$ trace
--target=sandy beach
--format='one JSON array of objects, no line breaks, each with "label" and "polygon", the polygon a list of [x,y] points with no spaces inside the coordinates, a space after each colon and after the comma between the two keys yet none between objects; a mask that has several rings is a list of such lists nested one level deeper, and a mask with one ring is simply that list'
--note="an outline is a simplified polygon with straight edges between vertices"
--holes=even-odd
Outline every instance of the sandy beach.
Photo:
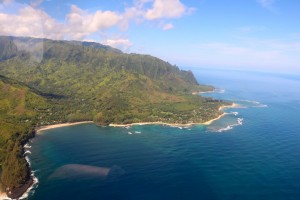
[{"label": "sandy beach", "polygon": [[95,123],[92,121],[84,121],[82,122],[66,123],[57,124],[45,126],[39,127],[35,130],[37,130],[37,134],[38,133],[45,130],[53,129],[63,127],[76,125],[81,124]]},{"label": "sandy beach", "polygon": [[214,121],[219,119],[225,115],[225,113],[224,113],[220,115],[216,118],[203,123],[196,123],[180,124],[173,124],[162,122],[143,122],[127,124],[109,124],[109,126],[114,127],[121,127],[134,126],[151,125],[164,125],[168,126],[183,127],[191,126],[196,125],[208,125],[212,123]]},{"label": "sandy beach", "polygon": [[[221,118],[227,114],[225,112],[217,117],[206,122],[201,123],[197,123],[179,124],[174,124],[162,122],[142,122],[127,124],[109,124],[109,126],[114,127],[123,127],[139,125],[139,126],[146,125],[152,125],[150,124],[157,125],[163,125],[170,126],[183,127],[195,125],[208,125],[217,120]],[[71,126],[81,124],[86,124],[95,123],[92,121],[84,121],[82,122],[66,123],[50,125],[48,126],[43,126],[36,129],[38,133],[42,131],[51,129],[63,127],[67,126]],[[239,106],[238,104],[234,103],[232,103],[232,105],[224,106],[222,106],[219,108],[219,112],[220,111],[227,108],[238,108]]]},{"label": "sandy beach", "polygon": [[[215,118],[206,122],[200,123],[194,123],[180,124],[174,123],[156,122],[142,122],[127,124],[109,124],[110,127],[123,127],[139,125],[163,125],[181,127],[185,127],[195,125],[208,125],[212,123],[212,122],[221,118],[225,115],[227,114],[225,113],[222,114]],[[83,121],[83,122],[65,123],[51,125],[45,126],[40,127],[36,129],[38,133],[42,131],[52,129],[69,126],[77,125],[81,124],[85,124],[94,123],[93,121]],[[220,110],[226,108],[233,107],[231,106],[225,106],[219,109]]]},{"label": "sandy beach", "polygon": [[213,122],[221,118],[227,114],[225,113],[222,114],[218,116],[218,117],[203,123],[200,123],[204,125],[209,125]]},{"label": "sandy beach", "polygon": [[219,108],[219,112],[220,111],[227,108],[238,108],[242,107],[238,104],[234,103],[231,104],[233,105],[222,106]]},{"label": "sandy beach", "polygon": [[[115,127],[125,127],[137,125],[163,125],[179,127],[185,127],[195,125],[209,125],[213,122],[221,118],[227,114],[228,113],[223,113],[217,117],[206,122],[200,123],[196,123],[180,124],[176,124],[160,122],[142,122],[138,123],[124,124],[111,124],[108,126]],[[227,108],[236,108],[241,107],[238,104],[234,103],[232,103],[232,105],[218,107],[220,108],[218,110],[220,111]]]},{"label": "sandy beach", "polygon": [[139,123],[123,124],[109,124],[109,126],[114,127],[124,127],[138,125],[161,125],[174,126],[178,127],[177,126],[179,127],[180,126],[189,126],[194,125],[197,123],[181,124],[175,124],[160,122],[139,122]]},{"label": "sandy beach", "polygon": [[[238,104],[234,103],[231,104],[233,105],[222,106],[219,108],[219,112],[220,111],[227,108],[239,108],[240,106]],[[224,112],[224,113],[220,115],[216,118],[208,121],[204,123],[201,124],[208,125],[209,125],[213,122],[221,118],[227,114],[227,113]]]},{"label": "sandy beach", "polygon": [[164,125],[168,126],[183,127],[188,127],[194,125],[208,125],[217,120],[221,118],[227,114],[225,113],[222,114],[215,118],[206,122],[200,123],[194,123],[180,124],[176,124],[160,122],[142,122],[138,123],[124,124],[111,124],[108,126],[115,127],[123,127],[139,125]]},{"label": "sandy beach", "polygon": [[[200,123],[194,123],[180,124],[174,123],[156,122],[143,122],[127,124],[111,124],[108,126],[113,127],[124,127],[138,125],[163,125],[181,127],[185,127],[195,125],[209,125],[213,122],[221,118],[227,114],[225,113],[223,113],[217,117],[206,122]],[[71,126],[81,124],[95,123],[92,121],[82,121],[84,122],[65,123],[51,125],[39,127],[36,129],[38,133],[45,130],[53,129],[67,126]],[[220,111],[227,108],[236,108],[240,107],[238,104],[234,103],[232,105],[222,106],[219,108],[219,112]]]},{"label": "sandy beach", "polygon": [[[200,123],[196,123],[178,124],[174,123],[156,122],[143,122],[127,124],[109,124],[110,127],[124,127],[138,125],[163,125],[181,127],[185,127],[195,125],[208,125],[217,120],[221,118],[227,114],[225,113],[223,113],[217,117],[206,122]],[[37,134],[38,133],[45,130],[53,129],[63,127],[76,125],[81,124],[95,123],[92,121],[81,121],[83,122],[65,123],[51,125],[38,127],[37,130]],[[236,103],[232,103],[232,105],[221,106],[218,110],[220,111],[227,108],[237,108],[241,107],[237,104]]]}]

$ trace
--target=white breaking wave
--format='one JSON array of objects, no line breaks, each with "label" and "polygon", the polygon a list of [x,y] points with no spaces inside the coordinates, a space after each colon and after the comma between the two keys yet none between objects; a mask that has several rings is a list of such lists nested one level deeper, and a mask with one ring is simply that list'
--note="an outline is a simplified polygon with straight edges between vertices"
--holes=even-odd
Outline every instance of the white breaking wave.
[{"label": "white breaking wave", "polygon": [[26,199],[30,196],[28,195],[33,195],[35,191],[32,189],[36,189],[38,186],[39,181],[37,177],[35,175],[33,171],[31,174],[31,175],[33,179],[33,183],[31,187],[29,187],[25,193],[19,198],[20,200],[22,199]]},{"label": "white breaking wave", "polygon": [[31,151],[27,150],[23,153],[26,155],[31,154]]},{"label": "white breaking wave", "polygon": [[243,118],[238,118],[237,122],[238,120],[238,125],[242,125],[243,123]]},{"label": "white breaking wave", "polygon": [[27,148],[31,148],[31,147],[28,143],[24,145],[24,148],[29,149]]},{"label": "white breaking wave", "polygon": [[25,156],[25,159],[31,168],[31,163],[28,157],[29,156]]},{"label": "white breaking wave", "polygon": [[229,114],[232,114],[236,116],[240,113],[236,112],[232,112]]},{"label": "white breaking wave", "polygon": [[268,105],[262,104],[257,106],[255,107],[268,107]]},{"label": "white breaking wave", "polygon": [[230,130],[234,127],[230,125],[226,126],[228,127],[222,128],[216,131],[217,132],[222,132]]},{"label": "white breaking wave", "polygon": [[[37,177],[35,176],[35,172],[37,171],[33,171],[32,169],[31,174],[33,181],[33,183],[27,190],[19,199],[27,199],[30,194],[32,194],[33,195],[35,191],[32,189],[36,189],[38,186],[39,181]],[[31,163],[29,157],[27,156],[25,156],[25,158],[30,167],[31,167]]]},{"label": "white breaking wave", "polygon": [[242,125],[243,123],[243,118],[238,118],[237,121],[237,123],[230,125],[229,125],[224,128],[222,128],[216,131],[217,132],[222,132],[227,131],[233,129],[233,127]]}]

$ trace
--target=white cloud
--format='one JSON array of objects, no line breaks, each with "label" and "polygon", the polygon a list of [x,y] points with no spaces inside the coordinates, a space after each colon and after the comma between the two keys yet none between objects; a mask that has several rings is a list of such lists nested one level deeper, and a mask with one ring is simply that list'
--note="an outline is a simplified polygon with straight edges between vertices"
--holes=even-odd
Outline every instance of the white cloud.
[{"label": "white cloud", "polygon": [[129,49],[132,45],[132,43],[127,39],[109,39],[105,41],[104,40],[103,44],[111,46],[122,50],[123,51],[128,51]]},{"label": "white cloud", "polygon": [[[14,2],[16,9],[15,14],[2,12],[0,10],[0,34],[4,35],[25,36],[45,38],[58,39],[70,39],[81,40],[90,35],[97,32],[102,31],[115,26],[120,22],[121,16],[114,12],[110,11],[97,11],[92,13],[82,10],[76,6],[72,5],[70,13],[66,17],[65,22],[61,23],[56,20],[50,16],[45,12],[43,10],[26,5],[18,4]],[[5,4],[3,10],[5,10]]]},{"label": "white cloud", "polygon": [[149,20],[154,20],[164,18],[178,18],[185,14],[187,12],[187,8],[178,0],[155,0],[152,8],[147,10],[145,14],[145,18]]},{"label": "white cloud", "polygon": [[[195,8],[189,8],[184,5],[179,1],[181,0],[135,0],[133,6],[125,8],[125,11],[124,11],[122,23],[124,28],[127,28],[128,26],[129,21],[133,20],[139,24],[146,21],[159,21],[159,25],[160,24],[162,23],[162,19],[170,19],[179,18],[186,14],[186,15],[191,14],[195,11]],[[164,28],[163,25],[162,28]]]},{"label": "white cloud", "polygon": [[17,14],[12,14],[0,13],[0,34],[5,35],[24,36],[39,37],[43,37],[57,39],[63,39],[63,34],[61,31],[62,25],[57,22],[43,11],[41,10],[35,9],[29,6],[27,6],[20,9]]},{"label": "white cloud", "polygon": [[174,25],[170,23],[168,23],[163,26],[163,30],[169,30],[174,28]]},{"label": "white cloud", "polygon": [[129,27],[131,20],[139,24],[148,20],[158,24],[163,30],[168,30],[174,28],[171,22],[162,26],[164,18],[178,18],[186,14],[188,14],[194,9],[185,7],[179,0],[134,0],[133,6],[131,7],[124,8],[123,13],[106,10],[98,10],[94,12],[87,11],[80,8],[75,5],[70,5],[70,12],[65,15],[65,20],[61,22],[50,16],[43,10],[38,7],[44,0],[32,0],[30,5],[18,3],[18,1],[10,0],[2,0],[2,4],[0,4],[0,34],[3,35],[26,36],[55,39],[62,39],[81,40],[89,38],[93,35],[99,35],[107,30],[115,27],[119,27],[121,31],[126,31]]},{"label": "white cloud", "polygon": [[164,24],[163,19],[172,19],[179,18],[185,15],[189,15],[193,13],[197,9],[187,7],[180,2],[180,0],[135,0],[133,6],[125,8],[125,11],[123,15],[123,19],[121,23],[121,26],[123,30],[129,27],[129,22],[133,20],[138,24],[140,24],[146,21],[153,21],[154,23],[158,23],[158,27],[160,27],[164,30],[168,30],[174,28],[174,27],[171,23],[163,25]]},{"label": "white cloud", "polygon": [[[129,7],[125,8],[123,15],[122,13],[122,18],[119,25],[121,29],[122,30],[124,31],[128,29],[129,25],[129,22],[133,20],[134,21],[139,24],[140,24],[144,21],[144,17],[143,17],[145,12],[143,6],[144,8],[145,3],[149,2],[149,0],[141,0],[137,0],[132,7]],[[151,1],[153,0],[150,0]]]},{"label": "white cloud", "polygon": [[66,28],[67,35],[71,38],[80,40],[89,35],[93,33],[113,27],[118,24],[118,23],[121,19],[121,15],[120,17],[117,13],[110,11],[97,11],[94,13],[89,13],[81,9],[74,5],[72,5],[71,8],[71,12],[67,15],[66,22],[67,25]]}]

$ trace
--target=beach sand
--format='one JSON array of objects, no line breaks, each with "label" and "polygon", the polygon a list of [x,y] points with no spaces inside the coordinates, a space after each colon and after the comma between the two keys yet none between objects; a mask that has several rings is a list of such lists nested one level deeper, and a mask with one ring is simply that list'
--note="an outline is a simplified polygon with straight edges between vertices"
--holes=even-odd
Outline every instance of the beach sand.
[{"label": "beach sand", "polygon": [[92,121],[82,121],[82,122],[66,123],[57,124],[45,126],[39,127],[35,130],[37,130],[37,134],[38,133],[45,130],[53,129],[63,127],[76,125],[81,124],[95,123]]},{"label": "beach sand", "polygon": [[216,118],[203,123],[194,123],[180,124],[172,123],[156,122],[142,122],[138,123],[124,124],[109,124],[109,126],[114,127],[126,127],[138,125],[162,125],[178,127],[188,127],[194,125],[208,125],[214,121],[218,119],[219,119],[225,115],[225,113],[222,114]]},{"label": "beach sand", "polygon": [[[226,115],[226,113],[222,113],[217,117],[206,122],[200,123],[192,123],[182,124],[159,122],[143,122],[127,124],[109,124],[110,127],[125,127],[137,125],[163,125],[179,127],[186,127],[194,125],[209,125],[213,122],[221,118]],[[53,129],[63,127],[76,125],[81,124],[95,123],[92,121],[81,121],[83,122],[65,123],[57,124],[39,127],[36,129],[38,133],[45,130]],[[232,105],[218,107],[220,108],[218,110],[220,111],[227,108],[238,108],[241,106],[235,103],[232,103]]]},{"label": "beach sand", "polygon": [[238,108],[242,107],[238,104],[234,103],[231,104],[233,105],[222,106],[219,108],[219,112],[220,111],[227,108]]},{"label": "beach sand", "polygon": [[200,123],[204,125],[209,125],[213,122],[221,118],[227,114],[225,113],[222,114],[218,116],[218,117],[203,123]]},{"label": "beach sand", "polygon": [[[213,122],[221,118],[227,114],[228,113],[222,113],[217,117],[206,122],[201,123],[197,123],[179,124],[175,124],[160,122],[142,122],[138,123],[124,124],[111,124],[108,126],[115,127],[125,127],[137,125],[163,125],[179,127],[186,127],[194,125],[209,125]],[[220,111],[227,108],[239,108],[240,106],[238,104],[234,103],[232,103],[232,105],[218,107],[220,108],[218,110]]]},{"label": "beach sand", "polygon": [[[185,127],[195,125],[209,125],[213,122],[221,118],[226,115],[226,113],[222,113],[217,117],[206,122],[200,123],[196,123],[178,124],[174,123],[156,122],[143,122],[127,124],[111,124],[108,126],[115,127],[125,127],[137,125],[163,125],[181,127]],[[36,129],[38,133],[45,130],[53,129],[62,127],[75,125],[82,124],[95,123],[92,121],[82,121],[84,122],[65,123],[51,125],[45,126],[40,127]],[[222,106],[219,108],[219,112],[220,111],[227,108],[238,108],[241,106],[233,102],[233,104],[231,105],[226,106]]]},{"label": "beach sand", "polygon": [[194,125],[194,123],[186,124],[173,124],[161,122],[139,122],[139,123],[123,124],[109,124],[109,126],[114,127],[124,127],[138,125],[163,125],[180,127],[181,126],[189,126]]}]

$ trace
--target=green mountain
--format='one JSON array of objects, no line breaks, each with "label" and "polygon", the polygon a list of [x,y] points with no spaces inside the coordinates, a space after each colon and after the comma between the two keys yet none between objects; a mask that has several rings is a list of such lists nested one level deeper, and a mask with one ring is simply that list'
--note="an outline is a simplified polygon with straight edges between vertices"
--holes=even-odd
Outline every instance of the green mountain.
[{"label": "green mountain", "polygon": [[[214,89],[210,86],[199,85],[191,71],[180,70],[179,68],[159,59],[148,55],[126,54],[117,49],[96,43],[73,41],[57,41],[45,39],[0,36],[0,125],[1,129],[0,134],[2,173],[1,178],[3,187],[16,188],[28,180],[28,167],[24,159],[22,146],[32,134],[34,127],[38,126],[58,123],[91,120],[98,124],[105,125],[112,123],[125,124],[137,122],[150,122],[159,121],[169,123],[201,123],[216,117],[220,114],[219,107],[226,103],[215,100],[194,95],[191,92],[207,91]],[[20,166],[20,168],[15,167],[11,170],[13,166]]]}]

